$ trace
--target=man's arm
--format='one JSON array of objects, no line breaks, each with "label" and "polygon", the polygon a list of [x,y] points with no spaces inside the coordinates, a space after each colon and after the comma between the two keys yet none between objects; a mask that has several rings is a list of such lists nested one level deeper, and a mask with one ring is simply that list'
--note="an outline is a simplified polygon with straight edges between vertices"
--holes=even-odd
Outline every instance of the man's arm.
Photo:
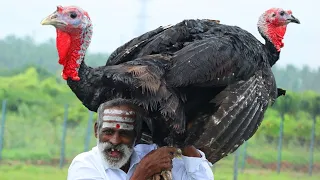
[{"label": "man's arm", "polygon": [[104,180],[104,179],[99,171],[99,170],[94,167],[83,163],[84,162],[78,161],[73,161],[69,168],[67,180]]},{"label": "man's arm", "polygon": [[142,159],[137,166],[130,180],[146,180],[155,174],[159,173],[164,170],[171,170],[172,166],[173,153],[177,151],[177,149],[173,147],[161,147],[150,152],[145,156]]},{"label": "man's arm", "polygon": [[173,160],[173,166],[172,173],[173,179],[194,180],[214,180],[214,176],[211,168],[212,164],[205,158],[205,154],[202,151],[198,150],[193,146],[186,146],[182,151],[182,157],[181,159],[177,159],[177,158]]}]

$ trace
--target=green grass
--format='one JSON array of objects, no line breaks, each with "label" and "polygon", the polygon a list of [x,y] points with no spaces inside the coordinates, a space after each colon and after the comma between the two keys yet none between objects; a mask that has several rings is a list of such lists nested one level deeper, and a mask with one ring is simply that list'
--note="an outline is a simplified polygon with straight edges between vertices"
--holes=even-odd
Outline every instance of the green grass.
[{"label": "green grass", "polygon": [[46,166],[37,166],[19,165],[9,166],[5,165],[1,165],[0,168],[1,180],[59,180],[66,179],[67,172],[67,168],[60,170],[59,168]]},{"label": "green grass", "polygon": [[[5,134],[5,142],[2,157],[4,161],[34,162],[40,161],[47,164],[58,164],[61,150],[61,134],[62,129],[61,124],[57,124],[46,122],[40,122],[36,120],[31,124],[20,121],[9,116],[7,123]],[[244,165],[249,168],[261,168],[263,164],[274,169],[276,165],[278,153],[276,142],[269,144],[261,138],[255,136],[248,141],[247,152],[247,156],[259,162],[257,166],[256,162]],[[285,170],[295,172],[297,168],[307,170],[309,161],[309,149],[308,145],[302,147],[294,144],[283,145],[282,162],[287,163],[283,166]],[[66,151],[65,151],[67,162],[69,162],[78,154],[84,151],[84,146],[87,123],[84,120],[83,123],[76,127],[68,128],[66,140]],[[314,162],[316,164],[314,171],[320,173],[320,156],[319,145],[316,145],[314,152]],[[232,170],[234,155],[230,155],[222,160],[221,163],[231,163],[228,165]],[[91,136],[90,149],[95,145],[96,141],[92,132]],[[240,149],[241,154],[239,158],[239,165],[241,166],[243,154],[242,147]],[[23,125],[17,130],[16,127],[17,120]],[[85,119],[88,117],[82,117]],[[219,167],[220,162],[218,164]]]},{"label": "green grass", "polygon": [[[67,169],[59,170],[58,166],[61,149],[62,127],[62,115],[55,123],[42,118],[34,118],[33,121],[25,121],[31,111],[24,116],[15,114],[11,114],[7,116],[4,140],[4,148],[2,152],[2,157],[5,162],[14,162],[15,165],[11,166],[2,164],[0,167],[0,180],[21,179],[33,180],[38,179],[66,179]],[[282,154],[283,169],[280,175],[276,174],[275,171],[278,153],[276,140],[273,144],[268,144],[264,139],[258,136],[255,136],[249,140],[247,148],[247,156],[259,162],[245,164],[246,169],[243,173],[239,173],[239,180],[244,179],[248,180],[253,179],[257,179],[262,180],[267,179],[278,180],[276,179],[290,180],[302,179],[307,180],[320,179],[320,161],[319,140],[316,144],[314,151],[314,159],[315,167],[314,169],[315,177],[309,177],[305,174],[308,169],[309,157],[309,143],[302,147],[293,141],[289,144],[284,144]],[[82,120],[79,119],[80,124],[77,126],[69,126],[66,139],[66,151],[65,151],[67,162],[69,162],[78,154],[84,151],[85,137],[87,130],[87,122],[88,116],[81,116]],[[232,179],[233,173],[233,169],[234,155],[230,155],[217,163],[215,170],[215,176],[217,180]],[[92,131],[89,149],[97,143]],[[33,166],[24,164],[39,164],[54,164],[55,167],[45,166]],[[240,148],[239,167],[242,165],[242,147]],[[261,169],[264,166],[273,169]],[[40,113],[33,112],[37,117]],[[297,171],[303,169],[304,173]],[[15,162],[19,162],[18,166]],[[17,128],[17,123],[20,126]]]},{"label": "green grass", "polygon": [[[320,176],[320,175],[316,175],[311,177],[305,174],[288,172],[285,172],[278,174],[274,172],[266,170],[248,170],[242,173],[239,173],[238,180],[319,180]],[[223,169],[220,171],[215,173],[215,179],[218,180],[232,180],[233,178],[233,172],[229,170],[223,170]]]},{"label": "green grass", "polygon": [[[48,122],[43,119],[36,119],[31,123],[24,122],[24,119],[20,119],[15,116],[8,116],[6,123],[4,144],[4,148],[2,154],[2,158],[5,160],[17,160],[22,161],[35,160],[50,161],[53,159],[59,159],[61,150],[62,128],[62,123],[52,123]],[[86,121],[87,117],[83,117],[83,122],[76,127],[68,127],[66,139],[66,157],[69,161],[76,155],[84,151],[85,137],[87,129],[87,123]],[[278,154],[276,141],[274,144],[268,144],[261,138],[254,137],[249,140],[247,151],[249,156],[266,163],[273,163],[277,161]],[[283,161],[295,164],[306,165],[309,161],[309,148],[307,143],[303,148],[295,143],[283,146],[282,157]],[[320,162],[320,156],[319,145],[316,145],[314,152],[314,162]],[[96,142],[93,133],[91,133],[90,142],[90,148],[94,146]],[[21,124],[18,130],[16,124]]]},{"label": "green grass", "polygon": [[[67,166],[61,170],[57,167],[44,166],[24,165],[1,165],[0,168],[1,180],[18,180],[22,179],[29,180],[59,180],[66,179],[67,173]],[[258,180],[256,179],[262,180],[320,180],[320,175],[316,174],[311,177],[305,174],[292,172],[283,172],[279,174],[266,170],[254,170],[247,170],[243,173],[239,172],[238,180]],[[233,180],[233,169],[231,165],[231,167],[223,166],[218,167],[214,172],[216,180]]]},{"label": "green grass", "polygon": [[[241,160],[239,160],[238,169],[238,180],[319,180],[320,178],[320,172],[313,173],[313,176],[310,177],[306,172],[297,172],[290,170],[291,171],[285,170],[287,171],[283,170],[278,174],[273,170],[265,169],[250,165],[246,165],[244,170],[242,173],[241,168]],[[214,170],[215,180],[233,180],[234,168],[233,169],[234,165],[233,156],[225,158],[217,163],[213,170]]]},{"label": "green grass", "polygon": [[[283,148],[282,151],[282,157],[283,161],[289,162],[296,165],[304,165],[309,163],[309,148],[304,147],[299,147],[295,147],[287,148]],[[268,146],[262,146],[263,150],[261,148],[257,148],[251,147],[253,148],[248,148],[248,154],[249,154],[256,159],[258,159],[265,163],[272,163],[276,161],[277,161],[278,152],[277,148]],[[314,152],[314,162],[320,162],[320,152],[317,148]]]},{"label": "green grass", "polygon": [[[68,164],[66,164],[64,169],[60,170],[58,167],[60,150],[60,142],[50,138],[49,131],[42,131],[43,139],[37,139],[29,141],[26,145],[19,148],[8,149],[4,149],[3,154],[4,163],[0,165],[0,180],[15,180],[19,179],[36,180],[51,180],[66,179]],[[255,164],[250,164],[246,163],[244,172],[239,172],[238,180],[301,180],[320,180],[320,175],[319,166],[314,172],[313,176],[309,177],[306,172],[298,172],[291,166],[301,165],[308,166],[309,155],[309,151],[308,147],[300,147],[293,145],[283,146],[282,158],[284,162],[289,162],[293,164],[288,168],[283,168],[280,174],[276,174],[275,170],[265,169]],[[273,163],[273,167],[275,167],[277,158],[277,148],[276,144],[272,145],[267,144],[259,139],[254,138],[249,141],[247,148],[248,156],[260,161],[265,164]],[[66,144],[66,154],[69,163],[74,156],[83,151],[84,137],[83,133],[79,133],[79,131],[85,131],[85,129],[76,128],[68,130]],[[217,163],[214,170],[215,178],[217,180],[232,180],[233,178],[234,155],[229,155]],[[314,162],[319,164],[320,160],[320,153],[318,149],[315,149]],[[41,165],[29,165],[32,161],[32,164],[39,163],[41,164],[46,162],[53,165],[49,166]],[[241,154],[239,158],[239,169],[241,168],[242,162],[242,147],[240,150]],[[96,140],[92,137],[90,147],[94,146]],[[36,133],[36,131],[32,131],[28,134]],[[40,127],[34,127],[35,129]]]}]

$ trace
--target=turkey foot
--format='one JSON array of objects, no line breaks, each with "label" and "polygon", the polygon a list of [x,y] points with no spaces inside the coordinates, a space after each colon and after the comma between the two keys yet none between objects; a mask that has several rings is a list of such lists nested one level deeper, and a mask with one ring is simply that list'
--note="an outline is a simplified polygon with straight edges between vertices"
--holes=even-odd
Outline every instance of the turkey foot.
[{"label": "turkey foot", "polygon": [[163,171],[160,173],[158,173],[149,178],[148,180],[172,180],[172,175],[171,171]]}]

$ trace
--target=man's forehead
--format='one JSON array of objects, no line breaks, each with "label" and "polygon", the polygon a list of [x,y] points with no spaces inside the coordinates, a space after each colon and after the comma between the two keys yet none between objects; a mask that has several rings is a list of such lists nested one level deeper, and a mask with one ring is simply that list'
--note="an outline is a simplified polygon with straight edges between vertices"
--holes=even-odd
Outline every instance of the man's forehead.
[{"label": "man's forehead", "polygon": [[106,114],[108,114],[116,116],[116,115],[121,116],[134,116],[134,118],[136,114],[135,111],[130,108],[127,108],[123,107],[121,108],[108,108],[104,109],[103,113]]},{"label": "man's forehead", "polygon": [[105,108],[103,112],[103,121],[102,128],[111,128],[127,130],[133,130],[134,128],[136,118],[136,114],[135,111],[130,108],[126,107],[118,107],[114,108]]}]

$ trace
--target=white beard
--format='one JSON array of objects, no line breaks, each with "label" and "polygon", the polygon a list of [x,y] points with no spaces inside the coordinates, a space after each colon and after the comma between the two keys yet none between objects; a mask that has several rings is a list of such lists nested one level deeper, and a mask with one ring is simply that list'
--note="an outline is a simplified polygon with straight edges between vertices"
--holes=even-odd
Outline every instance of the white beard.
[{"label": "white beard", "polygon": [[[98,148],[103,157],[105,162],[107,163],[110,168],[118,169],[124,166],[129,160],[132,154],[133,150],[133,148],[131,148],[127,145],[123,144],[117,145],[115,146],[108,142],[99,142],[99,139],[97,143],[98,144]],[[107,153],[108,150],[110,149],[113,148],[117,150],[121,153],[121,157],[120,158],[116,158],[110,157]]]}]

